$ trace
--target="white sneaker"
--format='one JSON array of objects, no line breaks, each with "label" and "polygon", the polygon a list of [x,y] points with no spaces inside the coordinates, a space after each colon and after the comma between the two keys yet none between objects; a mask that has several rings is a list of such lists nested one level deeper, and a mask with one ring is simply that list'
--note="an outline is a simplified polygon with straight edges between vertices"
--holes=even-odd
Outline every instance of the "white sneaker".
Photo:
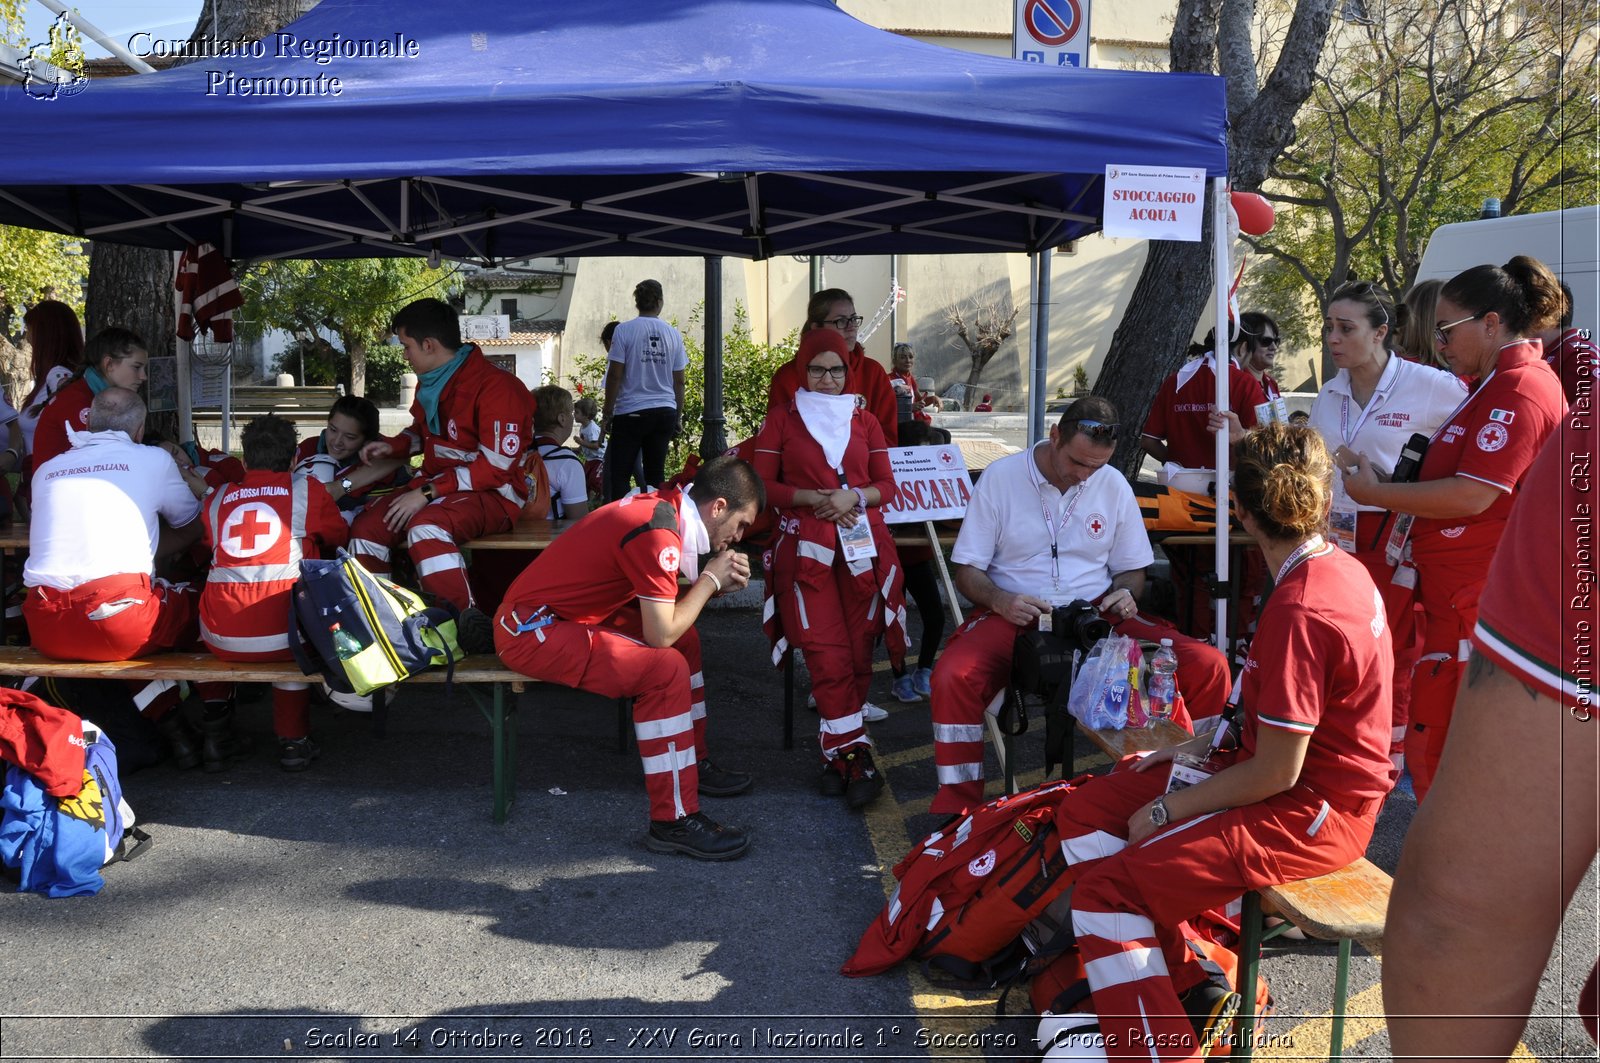
[{"label": "white sneaker", "polygon": [[883,720],[887,718],[889,714],[886,710],[868,700],[861,707],[863,720],[867,722],[875,722]]},{"label": "white sneaker", "polygon": [[369,713],[373,711],[373,704],[371,695],[359,695],[337,691],[333,689],[324,682],[322,686],[322,693],[329,702],[347,711]]}]

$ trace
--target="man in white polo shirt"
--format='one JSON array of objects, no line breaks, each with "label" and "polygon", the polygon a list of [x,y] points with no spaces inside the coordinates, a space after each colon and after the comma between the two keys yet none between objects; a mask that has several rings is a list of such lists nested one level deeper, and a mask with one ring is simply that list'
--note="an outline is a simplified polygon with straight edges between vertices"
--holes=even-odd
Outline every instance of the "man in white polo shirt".
[{"label": "man in white polo shirt", "polygon": [[94,396],[85,432],[69,432],[73,448],[41,464],[33,478],[30,554],[23,573],[28,592],[22,609],[33,645],[48,658],[88,661],[121,661],[193,641],[197,632],[197,592],[186,585],[172,585],[153,577],[156,558],[179,552],[198,540],[202,532],[199,502],[166,450],[142,444],[146,407],[135,391],[113,386]]},{"label": "man in white polo shirt", "polygon": [[1116,408],[1107,400],[1094,395],[1072,402],[1046,441],[988,465],[978,481],[952,555],[956,588],[978,608],[951,638],[933,671],[931,706],[939,790],[929,811],[949,815],[981,802],[983,793],[983,712],[996,710],[1010,680],[1015,637],[1053,607],[1081,599],[1093,603],[1118,632],[1140,640],[1173,639],[1179,659],[1179,687],[1195,719],[1219,713],[1228,690],[1228,669],[1222,653],[1138,612],[1137,600],[1153,555],[1132,488],[1118,470],[1108,467],[1119,431]]}]

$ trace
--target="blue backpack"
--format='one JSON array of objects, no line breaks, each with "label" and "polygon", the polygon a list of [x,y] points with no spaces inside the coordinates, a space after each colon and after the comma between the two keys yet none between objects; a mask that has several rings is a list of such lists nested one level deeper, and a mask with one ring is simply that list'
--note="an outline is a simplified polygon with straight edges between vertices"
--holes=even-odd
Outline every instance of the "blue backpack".
[{"label": "blue backpack", "polygon": [[77,794],[59,799],[46,794],[32,775],[14,765],[8,767],[0,802],[0,860],[20,874],[20,890],[64,897],[98,893],[105,883],[98,870],[106,864],[134,857],[149,844],[150,835],[134,826],[134,814],[122,795],[115,744],[95,725],[84,719],[85,768],[83,785]]}]

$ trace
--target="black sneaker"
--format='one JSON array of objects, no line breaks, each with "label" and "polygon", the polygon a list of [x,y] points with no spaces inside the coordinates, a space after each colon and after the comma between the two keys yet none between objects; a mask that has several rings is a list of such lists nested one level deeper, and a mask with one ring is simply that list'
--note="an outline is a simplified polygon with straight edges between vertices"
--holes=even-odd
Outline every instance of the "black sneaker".
[{"label": "black sneaker", "polygon": [[1240,994],[1215,981],[1206,981],[1184,993],[1181,999],[1194,1030],[1200,1055],[1205,1055],[1226,1036],[1242,1002]]},{"label": "black sneaker", "polygon": [[291,772],[303,771],[310,767],[312,761],[320,755],[320,748],[308,737],[296,739],[279,739],[280,766],[284,771]]},{"label": "black sneaker", "polygon": [[480,654],[494,655],[496,651],[494,639],[494,623],[492,617],[478,608],[470,606],[461,613],[457,625],[458,644],[466,653],[475,655]]},{"label": "black sneaker", "polygon": [[702,813],[696,812],[672,822],[651,821],[645,840],[646,847],[652,851],[662,853],[679,853],[700,859],[712,861],[730,860],[742,856],[749,847],[749,838],[742,830],[717,824]]},{"label": "black sneaker", "polygon": [[698,763],[698,793],[703,796],[726,797],[741,794],[751,789],[754,777],[749,773],[737,772],[719,768],[708,759],[701,759]]},{"label": "black sneaker", "polygon": [[819,779],[819,791],[824,797],[833,798],[843,797],[847,789],[847,781],[843,772],[843,759],[834,759],[823,766]]},{"label": "black sneaker", "polygon": [[845,793],[846,803],[853,809],[863,808],[877,798],[883,788],[883,780],[876,768],[869,748],[863,745],[853,747],[840,756],[844,763],[843,771],[846,782]]}]

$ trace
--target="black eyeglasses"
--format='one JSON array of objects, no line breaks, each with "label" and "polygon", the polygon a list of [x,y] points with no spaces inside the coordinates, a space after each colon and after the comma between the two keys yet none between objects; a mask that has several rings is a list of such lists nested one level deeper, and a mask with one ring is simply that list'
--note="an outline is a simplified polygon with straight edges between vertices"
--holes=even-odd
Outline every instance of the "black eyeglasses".
[{"label": "black eyeglasses", "polygon": [[830,319],[824,319],[821,323],[832,327],[838,330],[842,330],[849,327],[858,326],[863,322],[864,318],[860,315],[852,315],[850,316],[841,316]]},{"label": "black eyeglasses", "polygon": [[828,366],[807,365],[807,372],[811,377],[819,379],[829,375],[836,380],[844,380],[846,373],[846,366],[842,364]]},{"label": "black eyeglasses", "polygon": [[1438,346],[1443,347],[1447,345],[1449,341],[1448,332],[1458,325],[1483,318],[1488,311],[1483,311],[1436,327],[1434,335]]},{"label": "black eyeglasses", "polygon": [[1104,422],[1096,420],[1083,419],[1076,422],[1076,431],[1088,436],[1091,440],[1101,443],[1108,443],[1117,441],[1121,424]]}]

